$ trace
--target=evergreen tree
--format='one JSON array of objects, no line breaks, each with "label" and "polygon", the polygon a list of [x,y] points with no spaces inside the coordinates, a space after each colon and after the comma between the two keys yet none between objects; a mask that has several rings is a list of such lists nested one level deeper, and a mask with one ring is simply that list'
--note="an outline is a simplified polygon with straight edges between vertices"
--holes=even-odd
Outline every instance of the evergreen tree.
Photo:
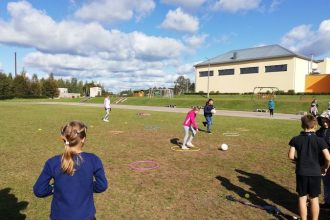
[{"label": "evergreen tree", "polygon": [[38,78],[36,74],[35,73],[32,77],[31,83],[30,86],[30,92],[33,97],[40,97],[41,95],[41,85]]},{"label": "evergreen tree", "polygon": [[12,84],[12,79],[9,78],[6,74],[2,73],[0,73],[0,99],[4,99],[13,98],[12,87],[11,82]]},{"label": "evergreen tree", "polygon": [[16,75],[14,79],[13,80],[13,84],[14,96],[18,98],[21,98],[29,96],[29,80],[26,76],[26,74],[23,70],[21,73],[21,74]]},{"label": "evergreen tree", "polygon": [[47,97],[52,98],[58,96],[59,92],[58,93],[58,88],[56,80],[54,78],[53,73],[51,73],[48,78],[49,79],[44,80],[42,86],[42,94]]}]

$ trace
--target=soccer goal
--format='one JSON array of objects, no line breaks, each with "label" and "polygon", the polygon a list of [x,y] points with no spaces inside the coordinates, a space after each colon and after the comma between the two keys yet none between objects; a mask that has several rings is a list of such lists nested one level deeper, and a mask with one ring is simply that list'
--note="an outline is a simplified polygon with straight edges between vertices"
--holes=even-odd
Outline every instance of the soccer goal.
[{"label": "soccer goal", "polygon": [[267,110],[267,101],[271,99],[275,99],[276,98],[276,94],[279,90],[278,87],[255,87],[253,90],[251,98],[254,102],[255,104],[255,108],[257,112],[266,112]]}]

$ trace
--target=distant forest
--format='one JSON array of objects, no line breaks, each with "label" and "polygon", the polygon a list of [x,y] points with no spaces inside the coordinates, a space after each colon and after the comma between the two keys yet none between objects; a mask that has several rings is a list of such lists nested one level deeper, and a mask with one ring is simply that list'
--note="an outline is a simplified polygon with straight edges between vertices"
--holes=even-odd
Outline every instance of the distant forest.
[{"label": "distant forest", "polygon": [[76,78],[72,78],[69,80],[59,79],[55,79],[52,73],[46,78],[39,79],[35,73],[31,78],[27,77],[26,72],[22,71],[21,73],[13,77],[12,74],[6,74],[0,72],[0,99],[25,98],[53,98],[58,96],[58,88],[68,88],[68,92],[73,93],[79,93],[83,96],[89,96],[89,88],[97,86],[102,88],[102,92],[105,93],[104,89],[101,85],[94,82],[84,82]]}]

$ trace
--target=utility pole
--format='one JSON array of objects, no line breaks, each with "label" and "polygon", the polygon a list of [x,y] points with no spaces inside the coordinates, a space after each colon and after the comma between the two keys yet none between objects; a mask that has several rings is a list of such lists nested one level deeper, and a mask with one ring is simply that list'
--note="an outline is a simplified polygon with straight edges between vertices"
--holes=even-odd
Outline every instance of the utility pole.
[{"label": "utility pole", "polygon": [[207,98],[209,98],[209,86],[210,72],[210,63],[208,58],[207,62],[208,60],[208,74],[207,87]]},{"label": "utility pole", "polygon": [[17,74],[17,56],[15,51],[14,56],[14,61],[15,65],[14,63],[15,67],[15,77]]}]

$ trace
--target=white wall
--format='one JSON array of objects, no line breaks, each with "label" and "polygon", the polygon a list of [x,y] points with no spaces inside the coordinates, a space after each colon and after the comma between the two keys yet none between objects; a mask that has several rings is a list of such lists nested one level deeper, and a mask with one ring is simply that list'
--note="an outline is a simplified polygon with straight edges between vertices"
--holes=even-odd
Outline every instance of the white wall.
[{"label": "white wall", "polygon": [[[229,64],[212,65],[210,69],[214,71],[214,76],[210,76],[210,82],[209,91],[218,91],[222,93],[237,93],[252,92],[255,87],[276,87],[280,90],[288,91],[289,90],[294,89],[295,85],[294,80],[294,58],[290,57],[288,58],[284,58],[270,59],[257,61],[241,62]],[[207,77],[199,77],[199,71],[208,71],[208,66],[204,66],[202,67],[197,67],[195,72],[196,76],[196,86],[195,91],[198,92],[200,91],[207,92]],[[265,73],[265,66],[272,65],[280,65],[282,64],[287,64],[287,71],[283,72],[277,72]],[[240,68],[249,67],[253,67],[258,65],[259,69],[259,74],[240,74]],[[235,75],[219,76],[217,71],[220,69],[230,69],[235,68]]]},{"label": "white wall", "polygon": [[324,61],[318,64],[318,68],[321,74],[330,74],[330,58],[326,58],[323,60]]},{"label": "white wall", "polygon": [[99,87],[91,87],[90,90],[90,97],[95,97],[101,95],[102,95],[102,89]]},{"label": "white wall", "polygon": [[294,81],[295,82],[294,87],[295,92],[305,92],[305,84],[306,74],[307,76],[310,70],[311,72],[311,62],[307,60],[305,60],[297,57],[295,58],[294,59],[294,66],[295,70]]}]

